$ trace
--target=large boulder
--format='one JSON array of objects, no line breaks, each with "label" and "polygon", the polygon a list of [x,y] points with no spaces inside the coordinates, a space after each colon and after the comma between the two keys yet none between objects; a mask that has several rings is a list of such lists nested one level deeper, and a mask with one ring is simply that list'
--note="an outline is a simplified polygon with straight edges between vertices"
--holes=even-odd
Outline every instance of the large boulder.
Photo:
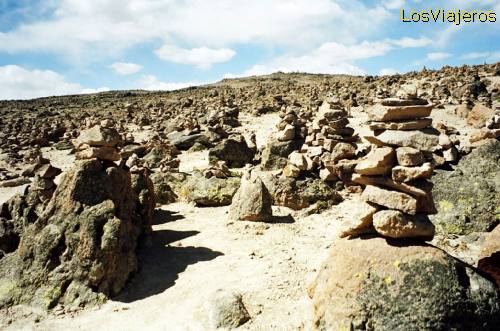
[{"label": "large boulder", "polygon": [[436,233],[465,235],[474,232],[480,232],[491,231],[500,221],[498,216],[500,209],[500,142],[496,140],[492,140],[472,151],[462,159],[453,171],[437,170],[432,179],[434,184],[433,193],[437,205],[438,213],[431,218],[436,227]]},{"label": "large boulder", "polygon": [[272,198],[268,190],[259,177],[249,178],[244,177],[241,182],[241,185],[232,200],[230,211],[230,219],[249,221],[269,221],[272,216]]},{"label": "large boulder", "polygon": [[227,167],[242,167],[246,164],[252,162],[255,155],[255,151],[249,148],[247,144],[244,139],[238,140],[229,138],[221,142],[214,147],[209,150],[209,159],[211,163],[215,163],[218,161],[226,161]]},{"label": "large boulder", "polygon": [[342,198],[337,191],[326,183],[319,179],[315,179],[307,178],[303,180],[297,180],[294,178],[290,178],[274,175],[268,172],[262,172],[260,177],[271,194],[273,205],[284,206],[296,210],[300,210],[308,207],[316,203],[336,204],[342,201]]},{"label": "large boulder", "polygon": [[332,248],[329,256],[321,268],[309,291],[314,307],[314,329],[323,330],[495,330],[500,322],[500,294],[495,284],[478,274],[475,270],[438,249],[429,245],[408,245],[408,241],[390,240],[379,238],[361,238],[352,240],[339,240]]},{"label": "large boulder", "polygon": [[[137,261],[136,250],[140,242],[147,242],[151,231],[152,216],[155,200],[152,184],[145,172],[134,174],[110,164],[94,160],[80,162],[65,174],[44,211],[32,222],[26,225],[21,235],[18,249],[0,260],[0,307],[26,303],[51,308],[58,304],[69,306],[82,306],[101,303],[107,297],[118,294],[129,278],[137,269]],[[11,214],[14,223],[24,221]]]},{"label": "large boulder", "polygon": [[495,111],[491,108],[489,108],[481,104],[476,104],[469,113],[467,117],[467,124],[468,124],[476,128],[481,128],[485,126],[488,121],[492,119],[495,114]]},{"label": "large boulder", "polygon": [[239,177],[219,178],[213,176],[209,178],[206,178],[200,174],[196,173],[188,179],[182,188],[179,197],[190,202],[194,202],[197,206],[206,207],[211,207],[226,206],[230,205],[235,194],[240,186],[241,179]]}]

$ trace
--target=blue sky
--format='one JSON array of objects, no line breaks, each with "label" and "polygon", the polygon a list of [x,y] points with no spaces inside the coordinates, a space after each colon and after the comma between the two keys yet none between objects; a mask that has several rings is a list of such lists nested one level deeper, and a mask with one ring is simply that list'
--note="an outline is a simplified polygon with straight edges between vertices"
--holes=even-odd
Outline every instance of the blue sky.
[{"label": "blue sky", "polygon": [[406,11],[441,8],[449,10],[492,10],[500,15],[500,0],[251,0],[41,0],[0,0],[0,99],[18,99],[119,89],[173,89],[187,86],[214,82],[226,77],[236,77],[280,71],[297,71],[318,73],[385,74],[453,65],[500,62],[500,23],[464,23],[459,26],[448,23],[403,23],[400,19],[400,8]]}]

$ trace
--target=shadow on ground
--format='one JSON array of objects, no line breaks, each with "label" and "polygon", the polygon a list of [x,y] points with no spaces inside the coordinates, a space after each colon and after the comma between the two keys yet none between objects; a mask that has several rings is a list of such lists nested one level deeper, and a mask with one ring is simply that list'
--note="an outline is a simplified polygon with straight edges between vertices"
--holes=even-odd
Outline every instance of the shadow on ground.
[{"label": "shadow on ground", "polygon": [[153,225],[159,225],[179,220],[186,218],[177,212],[170,211],[161,209],[157,209],[154,211],[153,220]]},{"label": "shadow on ground", "polygon": [[143,299],[163,292],[175,284],[179,274],[181,273],[190,265],[205,261],[210,261],[223,254],[205,247],[170,247],[168,244],[188,237],[197,235],[199,231],[183,231],[162,230],[153,232],[153,242],[152,247],[141,249],[138,254],[140,270],[131,280],[124,290],[115,300],[128,303]]}]

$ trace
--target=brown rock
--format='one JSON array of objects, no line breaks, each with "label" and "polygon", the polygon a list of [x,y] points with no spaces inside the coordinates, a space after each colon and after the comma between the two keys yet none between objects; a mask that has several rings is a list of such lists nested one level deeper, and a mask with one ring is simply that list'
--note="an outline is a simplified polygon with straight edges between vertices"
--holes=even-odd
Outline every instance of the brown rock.
[{"label": "brown rock", "polygon": [[433,107],[433,105],[423,105],[405,106],[401,106],[389,107],[381,105],[375,105],[367,110],[369,117],[372,121],[376,121],[387,122],[403,120],[409,120],[427,117],[430,115]]},{"label": "brown rock", "polygon": [[485,126],[485,125],[495,114],[494,110],[485,106],[481,104],[476,104],[473,108],[469,113],[466,120],[468,124],[473,126],[476,128],[481,128]]},{"label": "brown rock", "polygon": [[404,183],[396,182],[389,178],[380,176],[364,176],[357,174],[352,174],[352,182],[366,186],[368,185],[381,186],[409,194],[417,199],[417,213],[436,214],[437,212],[432,193],[432,183],[424,180],[420,180],[411,183],[411,185]]},{"label": "brown rock", "polygon": [[428,239],[432,239],[435,230],[433,225],[430,221],[427,216],[420,214],[414,215],[416,216],[407,215],[399,211],[393,210],[383,210],[373,214],[373,225],[376,231],[385,237],[396,238],[413,238],[420,237]]},{"label": "brown rock", "polygon": [[361,162],[357,164],[355,168],[355,172],[360,174],[367,175],[381,175],[389,173],[395,162],[395,153],[393,149],[389,147],[374,148]]},{"label": "brown rock", "polygon": [[277,139],[280,141],[286,141],[293,140],[295,137],[295,127],[291,125],[286,125],[284,129],[278,133]]},{"label": "brown rock", "polygon": [[417,130],[426,128],[432,125],[432,119],[428,118],[424,118],[422,119],[408,120],[404,121],[392,122],[373,122],[369,124],[369,128],[374,131],[377,130],[405,130],[403,131],[412,130]]},{"label": "brown rock", "polygon": [[439,139],[437,134],[430,132],[426,132],[426,130],[405,131],[387,130],[379,135],[365,136],[365,139],[371,143],[380,146],[387,146],[412,147],[424,151],[434,151],[438,149]]},{"label": "brown rock", "polygon": [[116,149],[112,147],[87,147],[87,148],[80,150],[76,153],[76,159],[79,160],[93,159],[97,158],[102,160],[115,161],[120,160],[120,155]]},{"label": "brown rock", "polygon": [[75,144],[77,148],[84,144],[95,147],[102,147],[100,146],[109,147],[113,147],[117,145],[122,142],[121,136],[119,134],[114,128],[107,128],[97,125],[87,130],[83,130],[78,137]]},{"label": "brown rock", "polygon": [[376,187],[377,186],[368,185],[363,192],[362,196],[365,201],[371,202],[385,207],[402,211],[408,214],[415,215],[417,212],[417,200],[413,197],[405,193],[398,192],[396,191],[392,191]]},{"label": "brown rock", "polygon": [[356,152],[356,148],[353,144],[342,142],[340,142],[336,144],[331,152],[330,161],[332,162],[336,162],[343,159],[346,159],[354,157]]},{"label": "brown rock", "polygon": [[399,182],[408,182],[417,179],[422,178],[426,179],[431,177],[434,169],[431,163],[427,162],[420,166],[414,167],[397,166],[392,169],[392,180]]},{"label": "brown rock", "polygon": [[283,175],[287,177],[297,178],[300,174],[300,169],[297,167],[291,164],[289,164],[285,166],[283,170]]},{"label": "brown rock", "polygon": [[484,242],[480,253],[478,265],[478,269],[488,274],[494,278],[498,286],[500,287],[500,225],[497,225],[493,231],[488,234]]},{"label": "brown rock", "polygon": [[337,206],[337,208],[340,212],[341,225],[340,226],[339,237],[342,238],[349,236],[356,236],[373,232],[372,223],[372,216],[377,212],[378,208],[364,201],[356,199],[349,199],[351,200],[346,200]]},{"label": "brown rock", "polygon": [[400,147],[396,149],[396,153],[398,164],[402,166],[418,166],[424,163],[425,159],[423,153],[417,149],[409,147]]}]

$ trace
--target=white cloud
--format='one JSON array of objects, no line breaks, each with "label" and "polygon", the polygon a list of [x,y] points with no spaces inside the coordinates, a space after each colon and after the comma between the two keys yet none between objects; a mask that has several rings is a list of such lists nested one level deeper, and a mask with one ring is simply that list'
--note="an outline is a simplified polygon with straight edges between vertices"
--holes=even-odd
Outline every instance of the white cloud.
[{"label": "white cloud", "polygon": [[389,75],[394,75],[399,73],[398,71],[392,68],[384,68],[380,70],[379,74],[380,76]]},{"label": "white cloud", "polygon": [[130,75],[138,72],[142,70],[142,66],[134,63],[132,63],[116,62],[109,66],[109,67],[113,69],[117,74],[122,75]]},{"label": "white cloud", "polygon": [[427,39],[416,39],[407,38],[395,40],[389,39],[383,41],[369,42],[365,41],[357,44],[352,44],[348,45],[335,42],[324,43],[319,47],[311,51],[301,55],[288,54],[277,58],[267,63],[255,65],[240,75],[226,74],[226,77],[244,76],[270,74],[277,71],[288,72],[305,72],[312,73],[343,74],[362,75],[366,74],[364,70],[355,65],[355,61],[371,58],[384,55],[397,48],[418,47],[423,47],[428,43]]},{"label": "white cloud", "polygon": [[387,0],[383,2],[384,7],[385,7],[388,9],[395,10],[393,9],[398,9],[402,8],[405,4],[405,0]]},{"label": "white cloud", "polygon": [[450,58],[451,56],[452,58],[452,54],[444,52],[430,52],[432,53],[428,53],[426,58],[430,61],[438,61]]},{"label": "white cloud", "polygon": [[163,60],[177,63],[194,65],[202,69],[209,69],[214,64],[228,61],[233,58],[236,52],[231,49],[224,48],[220,49],[213,49],[205,47],[186,49],[178,47],[174,45],[169,45],[167,44],[156,50],[155,54]]},{"label": "white cloud", "polygon": [[98,91],[107,90],[107,88],[103,88],[96,90],[84,89],[80,84],[67,82],[63,76],[51,70],[39,70],[37,69],[31,70],[15,65],[0,66],[0,99],[26,99],[49,96],[60,95],[88,93],[94,93]]},{"label": "white cloud", "polygon": [[467,60],[472,60],[483,59],[486,61],[495,61],[499,59],[500,59],[500,51],[495,51],[497,52],[473,52],[464,54],[461,58]]},{"label": "white cloud", "polygon": [[403,48],[415,48],[424,47],[430,45],[432,42],[432,40],[426,37],[421,37],[417,39],[408,37],[407,37],[396,40],[392,40],[393,44]]},{"label": "white cloud", "polygon": [[56,8],[51,15],[45,15],[42,20],[26,22],[8,31],[0,32],[0,50],[13,53],[27,51],[47,51],[65,55],[71,60],[92,59],[88,54],[111,55],[139,44],[159,40],[166,44],[175,44],[180,40],[191,47],[202,45],[209,48],[225,48],[233,44],[250,43],[270,44],[305,49],[319,45],[330,39],[334,30],[336,42],[351,43],[362,37],[376,34],[392,15],[384,6],[375,4],[371,8],[359,0],[230,0],[157,0],[153,1],[133,0],[62,0],[53,3]]},{"label": "white cloud", "polygon": [[176,90],[189,87],[194,86],[202,85],[202,83],[196,82],[163,82],[159,80],[156,76],[152,75],[145,75],[140,78],[138,86],[139,89],[150,90],[154,91],[159,90]]}]

